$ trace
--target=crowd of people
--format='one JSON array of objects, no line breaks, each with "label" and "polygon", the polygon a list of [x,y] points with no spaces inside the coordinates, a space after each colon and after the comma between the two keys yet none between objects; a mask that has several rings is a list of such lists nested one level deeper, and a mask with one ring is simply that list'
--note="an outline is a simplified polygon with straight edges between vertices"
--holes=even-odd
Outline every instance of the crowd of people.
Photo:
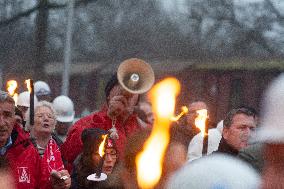
[{"label": "crowd of people", "polygon": [[[74,122],[75,113],[73,101],[68,96],[59,96],[54,99],[51,98],[51,90],[48,84],[42,80],[35,83],[34,116],[30,117],[30,97],[29,92],[25,91],[20,94],[17,102],[5,91],[0,90],[0,171],[1,177],[0,188],[17,188],[21,189],[42,188],[66,189],[103,188],[139,188],[137,178],[137,169],[135,159],[138,153],[142,151],[144,143],[150,135],[156,114],[152,110],[151,103],[143,98],[143,94],[131,93],[121,85],[115,73],[106,84],[105,91],[105,103],[101,109]],[[198,110],[205,109],[210,112],[205,101],[200,99],[188,103],[188,111],[180,120],[172,123],[170,133],[170,142],[163,158],[163,170],[159,183],[155,185],[155,188],[177,189],[181,188],[206,189],[276,189],[284,188],[284,175],[283,171],[284,163],[284,144],[284,131],[282,118],[284,114],[282,106],[282,100],[284,96],[284,75],[280,75],[272,84],[266,93],[260,114],[252,107],[243,106],[231,109],[216,126],[207,119],[209,129],[206,153],[204,153],[204,138],[195,124]],[[31,123],[30,118],[34,118],[34,124]]]}]

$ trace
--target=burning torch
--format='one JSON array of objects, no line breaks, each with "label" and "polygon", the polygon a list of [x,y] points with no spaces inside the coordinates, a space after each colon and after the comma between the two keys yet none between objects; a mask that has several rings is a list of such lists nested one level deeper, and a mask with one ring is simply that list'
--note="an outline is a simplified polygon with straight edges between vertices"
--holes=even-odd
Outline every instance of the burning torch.
[{"label": "burning torch", "polygon": [[29,80],[25,80],[25,82],[27,86],[28,90],[30,94],[30,125],[34,125],[34,84],[32,79],[27,79]]},{"label": "burning torch", "polygon": [[7,90],[10,96],[14,99],[15,103],[16,106],[17,104],[18,96],[19,95],[15,92],[18,86],[17,81],[13,80],[9,80],[7,83]]},{"label": "burning torch", "polygon": [[202,137],[203,137],[203,144],[202,153],[203,155],[207,155],[208,143],[208,125],[206,124],[208,117],[207,110],[205,109],[201,109],[196,111],[198,115],[195,119],[195,126],[200,129]]},{"label": "burning torch", "polygon": [[173,117],[175,105],[175,99],[180,89],[180,85],[178,81],[174,78],[169,78],[162,81],[154,86],[150,93],[154,112],[156,112],[157,118],[155,119],[153,128],[149,138],[148,138],[143,147],[143,150],[137,155],[135,160],[136,164],[137,172],[137,179],[139,187],[143,189],[148,188],[154,188],[158,183],[160,179],[162,172],[162,166],[164,158],[165,153],[170,139],[170,135],[169,131],[171,122],[171,118]]}]

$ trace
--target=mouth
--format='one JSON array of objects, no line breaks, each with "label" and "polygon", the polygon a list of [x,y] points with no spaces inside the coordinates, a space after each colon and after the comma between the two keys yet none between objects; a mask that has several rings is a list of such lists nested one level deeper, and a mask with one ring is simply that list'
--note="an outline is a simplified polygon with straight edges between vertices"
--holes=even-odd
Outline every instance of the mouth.
[{"label": "mouth", "polygon": [[104,170],[107,172],[111,172],[113,167],[111,166],[107,166],[103,168],[105,169]]},{"label": "mouth", "polygon": [[49,128],[51,126],[49,124],[45,123],[42,125],[44,128]]}]

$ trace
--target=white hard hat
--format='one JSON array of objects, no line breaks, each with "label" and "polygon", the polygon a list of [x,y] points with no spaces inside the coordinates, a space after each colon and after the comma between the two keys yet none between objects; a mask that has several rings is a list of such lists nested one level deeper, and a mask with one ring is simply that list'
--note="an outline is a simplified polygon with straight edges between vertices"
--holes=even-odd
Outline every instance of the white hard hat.
[{"label": "white hard hat", "polygon": [[[200,134],[202,133],[199,133],[193,137],[189,144],[188,149],[187,159],[190,161],[197,159],[201,157],[202,157],[203,141],[203,136]],[[222,137],[222,135],[219,131],[218,129],[214,128],[208,130],[208,142],[207,155],[212,153],[213,152],[218,150],[219,144]]]},{"label": "white hard hat", "polygon": [[[30,93],[27,91],[23,91],[25,92],[20,93],[17,100],[17,104],[16,102],[17,106],[19,106],[30,107]],[[37,97],[34,95],[34,105],[36,105],[38,101]]]},{"label": "white hard hat", "polygon": [[260,126],[256,133],[256,137],[255,141],[259,142],[276,143],[284,143],[284,122],[283,118],[284,114],[284,74],[282,74],[274,80],[269,87],[265,94],[263,104],[263,110],[262,115],[260,121]]},{"label": "white hard hat", "polygon": [[47,95],[51,94],[51,91],[49,86],[46,82],[42,81],[36,81],[34,85],[35,94],[38,96]]},{"label": "white hard hat", "polygon": [[214,154],[197,160],[189,163],[175,173],[170,179],[168,183],[167,189],[231,189],[258,189],[260,185],[260,177],[255,171],[255,170],[245,163],[240,160],[230,156],[222,154]]},{"label": "white hard hat", "polygon": [[56,97],[53,102],[53,106],[57,114],[57,121],[62,122],[73,122],[75,114],[74,107],[74,105],[72,101],[69,97],[61,95],[61,96]]}]

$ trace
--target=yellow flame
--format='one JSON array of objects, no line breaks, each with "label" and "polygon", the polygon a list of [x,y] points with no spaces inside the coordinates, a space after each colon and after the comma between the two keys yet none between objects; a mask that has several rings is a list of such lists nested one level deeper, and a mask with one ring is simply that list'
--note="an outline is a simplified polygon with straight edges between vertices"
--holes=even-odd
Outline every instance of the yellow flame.
[{"label": "yellow flame", "polygon": [[102,135],[103,140],[99,146],[99,154],[102,158],[105,153],[105,150],[104,149],[107,136],[108,135]]},{"label": "yellow flame", "polygon": [[202,136],[204,137],[206,133],[205,134],[206,121],[208,117],[207,112],[207,110],[206,109],[203,109],[195,111],[199,114],[198,115],[195,119],[195,123],[196,127],[200,129]]},{"label": "yellow flame", "polygon": [[7,90],[10,96],[13,96],[17,87],[18,86],[17,81],[13,80],[9,80],[7,83]]},{"label": "yellow flame", "polygon": [[182,108],[182,110],[180,114],[176,116],[171,118],[171,120],[176,122],[177,121],[185,114],[188,112],[188,108],[186,106],[182,106],[181,110]]},{"label": "yellow flame", "polygon": [[167,78],[154,86],[150,93],[150,96],[153,107],[153,111],[156,112],[157,118],[155,119],[153,128],[150,136],[145,143],[142,151],[136,156],[137,178],[138,184],[140,188],[153,188],[159,182],[162,172],[163,157],[164,157],[167,146],[168,145],[170,136],[169,132],[171,120],[172,116],[173,117],[175,105],[175,99],[178,94],[180,90],[180,85],[177,79],[173,78]]},{"label": "yellow flame", "polygon": [[18,94],[15,92],[18,86],[17,81],[13,80],[9,80],[7,83],[7,90],[10,96],[12,96],[15,102],[15,106],[16,104],[17,106]]},{"label": "yellow flame", "polygon": [[27,88],[29,92],[30,94],[32,89],[31,88],[31,84],[30,79],[26,79],[28,80],[25,80],[25,84],[27,85]]}]

